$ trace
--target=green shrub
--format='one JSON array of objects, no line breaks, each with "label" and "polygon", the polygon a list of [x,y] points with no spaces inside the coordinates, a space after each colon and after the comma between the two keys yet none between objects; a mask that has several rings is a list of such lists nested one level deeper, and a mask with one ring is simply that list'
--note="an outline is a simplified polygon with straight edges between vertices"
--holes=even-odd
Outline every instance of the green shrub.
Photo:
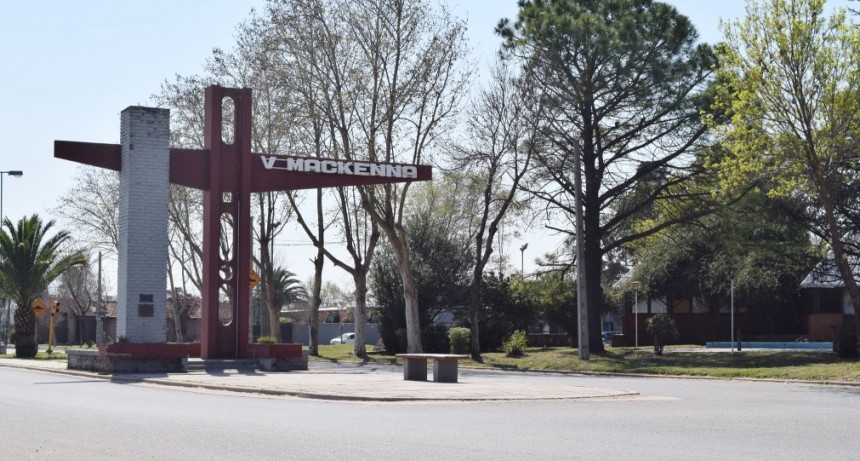
[{"label": "green shrub", "polygon": [[523,355],[527,347],[527,334],[522,330],[516,330],[511,335],[504,343],[504,350],[507,356],[512,357]]},{"label": "green shrub", "polygon": [[273,344],[276,342],[275,337],[269,336],[262,336],[258,337],[256,342],[262,344],[264,343],[269,344]]},{"label": "green shrub", "polygon": [[450,352],[453,354],[464,354],[467,352],[470,342],[470,329],[461,327],[453,327],[448,330],[448,336],[450,347]]},{"label": "green shrub", "polygon": [[667,314],[658,314],[649,318],[646,322],[646,330],[652,335],[654,344],[654,350],[656,355],[662,355],[663,349],[665,344],[678,338],[678,333],[676,325],[672,317]]},{"label": "green shrub", "polygon": [[841,327],[837,331],[834,339],[833,346],[834,351],[839,358],[857,358],[859,354],[858,353],[858,338],[854,320],[850,320],[844,319]]}]

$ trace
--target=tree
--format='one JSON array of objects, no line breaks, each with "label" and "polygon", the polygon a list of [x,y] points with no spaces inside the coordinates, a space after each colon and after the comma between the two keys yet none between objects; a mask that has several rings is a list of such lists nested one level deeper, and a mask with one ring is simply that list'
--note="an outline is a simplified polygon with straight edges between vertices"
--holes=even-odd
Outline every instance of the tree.
[{"label": "tree", "polygon": [[[405,223],[409,247],[412,253],[412,265],[420,309],[419,320],[426,327],[422,329],[424,343],[430,341],[428,325],[444,311],[455,311],[458,307],[466,305],[470,267],[472,263],[467,249],[469,243],[467,234],[456,232],[457,226],[441,220],[440,195],[435,193],[436,185],[426,182],[416,192],[415,208]],[[381,337],[388,353],[402,352],[406,346],[406,320],[401,281],[398,276],[397,260],[392,249],[387,246],[378,249],[370,274],[370,284],[377,301],[377,311],[374,316],[379,320]]]},{"label": "tree", "polygon": [[350,260],[336,256],[332,251],[324,246],[325,227],[323,223],[323,209],[321,190],[317,191],[317,229],[314,233],[301,214],[297,212],[299,223],[318,250],[318,254],[314,261],[319,275],[314,277],[314,300],[318,300],[311,309],[311,332],[317,332],[316,322],[319,303],[325,298],[319,290],[327,287],[321,285],[322,260],[323,256],[352,276],[355,289],[352,303],[356,333],[354,345],[354,352],[357,357],[366,357],[365,325],[367,317],[368,276],[380,234],[378,226],[371,221],[360,205],[360,199],[355,188],[337,187],[335,193],[335,199],[338,205],[339,219],[337,223],[344,239]]},{"label": "tree", "polygon": [[534,282],[526,282],[521,275],[516,275],[507,277],[490,272],[484,275],[484,280],[482,284],[482,307],[479,317],[480,327],[479,331],[481,336],[479,344],[483,352],[488,351],[498,350],[512,333],[517,330],[526,331],[537,321],[540,313],[537,296],[527,287]]},{"label": "tree", "polygon": [[[294,103],[290,91],[278,83],[277,72],[267,57],[262,38],[266,25],[261,17],[253,15],[238,26],[235,46],[229,52],[216,48],[204,66],[204,76],[176,77],[175,82],[164,82],[161,93],[153,97],[156,102],[171,109],[171,141],[176,147],[201,148],[203,141],[203,102],[201,88],[211,84],[254,88],[252,147],[254,152],[271,155],[287,151],[293,138],[291,126],[295,125]],[[253,238],[259,251],[253,259],[260,272],[264,304],[270,320],[268,327],[279,317],[280,306],[276,306],[274,280],[275,260],[272,243],[289,221],[293,210],[288,199],[291,192],[279,191],[251,194],[251,206]],[[170,214],[171,234],[175,235],[171,249],[173,258],[188,280],[199,290],[201,282],[200,262],[202,258],[201,228],[202,200],[200,191],[171,185]],[[280,341],[280,328],[270,334]],[[235,223],[225,223],[231,228]]]},{"label": "tree", "polygon": [[463,142],[454,149],[453,169],[458,172],[457,176],[469,184],[469,188],[479,193],[457,199],[472,204],[472,195],[478,195],[474,201],[474,221],[470,227],[473,243],[470,250],[473,255],[473,262],[469,316],[471,331],[471,355],[474,360],[481,361],[480,330],[484,271],[493,251],[493,244],[501,222],[508,214],[509,209],[521,206],[522,194],[519,184],[529,170],[532,152],[537,146],[537,125],[532,118],[527,117],[529,101],[527,95],[529,87],[525,81],[516,81],[508,65],[502,62],[493,69],[491,85],[481,91],[468,114]]},{"label": "tree", "polygon": [[[842,281],[854,307],[855,315],[860,315],[860,290],[848,258],[851,246],[856,242],[856,223],[852,210],[857,210],[856,187],[860,180],[857,170],[860,134],[860,30],[848,21],[844,10],[839,10],[827,19],[824,14],[824,0],[769,0],[760,4],[749,3],[745,19],[722,24],[727,39],[716,50],[720,65],[715,107],[728,121],[713,119],[715,133],[731,154],[715,165],[719,171],[723,192],[747,184],[750,178],[765,178],[773,184],[771,195],[796,197],[807,203],[806,215],[808,228],[828,243]],[[860,321],[856,332],[860,338]]]},{"label": "tree", "polygon": [[44,224],[36,214],[28,217],[21,218],[15,226],[8,218],[3,221],[3,227],[0,231],[0,284],[6,296],[15,302],[18,307],[15,313],[16,336],[15,341],[16,357],[29,358],[34,357],[38,350],[35,336],[36,320],[35,314],[30,307],[32,302],[42,294],[54,280],[71,267],[84,264],[86,260],[80,252],[62,254],[62,246],[69,238],[69,234],[62,230],[49,238],[48,233],[54,225],[54,220]]},{"label": "tree", "polygon": [[276,267],[272,275],[274,297],[272,305],[277,306],[277,315],[270,315],[270,330],[277,339],[276,343],[281,341],[280,326],[280,311],[283,306],[300,302],[306,302],[308,297],[307,293],[301,282],[295,276],[295,274],[282,267]]},{"label": "tree", "polygon": [[[276,29],[305,32],[294,37],[302,45],[292,47],[304,51],[295,58],[315,65],[309,80],[315,82],[322,97],[316,100],[334,132],[335,152],[346,159],[385,162],[419,163],[428,161],[430,152],[457,107],[469,76],[461,66],[465,52],[465,24],[443,9],[436,9],[424,0],[400,0],[381,2],[374,0],[303,0],[271,4]],[[409,352],[421,352],[421,344],[418,299],[403,220],[403,212],[409,186],[400,184],[358,187],[362,206],[386,237],[394,253],[402,282]]]},{"label": "tree", "polygon": [[[691,168],[704,140],[705,129],[699,114],[714,62],[710,46],[696,44],[697,34],[691,22],[669,5],[648,0],[524,0],[515,24],[503,19],[496,30],[504,37],[509,58],[522,61],[523,78],[533,82],[542,102],[543,133],[550,145],[535,156],[537,175],[527,181],[529,191],[572,221],[575,190],[572,171],[576,145],[580,144],[584,190],[584,236],[585,260],[575,262],[584,266],[588,296],[590,350],[602,351],[600,315],[603,297],[601,273],[605,256],[618,248],[691,218],[685,214],[633,233],[619,233],[639,211],[666,199],[696,201],[706,192],[684,188],[701,169]],[[616,203],[629,190],[658,170],[664,170],[671,179],[619,211]],[[692,216],[708,214],[708,208],[699,208]],[[573,235],[575,231],[565,228],[560,231]]]},{"label": "tree", "polygon": [[116,255],[119,231],[118,224],[119,194],[119,176],[117,172],[105,169],[86,166],[78,167],[73,188],[59,199],[59,204],[54,210],[77,231],[75,235],[94,251],[100,250]]},{"label": "tree", "polygon": [[345,290],[337,284],[328,280],[322,287],[321,292],[321,297],[325,306],[332,307],[339,307],[346,306],[354,302],[354,294]]},{"label": "tree", "polygon": [[98,296],[98,284],[97,275],[93,273],[89,257],[85,256],[86,260],[83,264],[71,267],[60,275],[60,292],[63,297],[71,300],[69,308],[76,317],[76,328],[77,336],[76,341],[80,344],[91,341],[86,334],[84,324],[85,316],[96,303]]},{"label": "tree", "polygon": [[734,282],[736,300],[766,318],[771,334],[782,311],[796,305],[799,284],[815,261],[816,253],[807,232],[794,218],[797,209],[801,204],[796,201],[769,197],[764,192],[753,190],[744,195],[740,200],[691,226],[678,226],[635,245],[636,274],[633,279],[641,281],[650,295],[665,295],[670,306],[673,299],[688,299],[697,297],[703,300],[708,310],[714,313],[719,312],[722,300],[729,296],[730,280]]},{"label": "tree", "polygon": [[[169,318],[168,324],[172,323],[173,328],[172,332],[168,330],[168,335],[169,341],[183,342],[185,340],[182,327],[185,318],[194,306],[199,306],[201,302],[201,297],[185,291],[182,287],[173,286],[168,292],[166,300],[167,301]],[[172,333],[172,340],[170,338]]]},{"label": "tree", "polygon": [[542,319],[546,322],[561,326],[567,334],[571,344],[577,344],[578,338],[578,316],[574,306],[576,306],[576,284],[570,271],[564,269],[548,271],[536,274],[533,279],[521,281],[517,288],[534,308]]},{"label": "tree", "polygon": [[649,318],[646,322],[646,328],[653,338],[653,346],[656,355],[662,355],[664,347],[667,342],[673,341],[678,338],[678,333],[676,325],[673,318],[667,314],[658,314]]}]

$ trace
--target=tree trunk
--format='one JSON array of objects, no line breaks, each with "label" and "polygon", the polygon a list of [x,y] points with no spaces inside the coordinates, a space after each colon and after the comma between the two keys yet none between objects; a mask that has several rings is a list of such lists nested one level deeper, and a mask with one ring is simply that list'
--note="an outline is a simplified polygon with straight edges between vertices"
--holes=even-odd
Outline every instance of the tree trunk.
[{"label": "tree trunk", "polygon": [[584,240],[585,260],[585,267],[588,313],[588,343],[590,352],[599,353],[605,352],[601,334],[601,326],[602,304],[603,297],[601,281],[602,271],[602,252],[600,236],[600,217],[597,193],[597,188],[586,186],[586,192],[584,196],[584,218],[585,236]]},{"label": "tree trunk", "polygon": [[[76,315],[76,322],[77,328],[76,337],[78,345],[83,345],[86,341],[86,333],[84,329],[83,316],[79,315]],[[98,315],[98,311],[96,314]]]},{"label": "tree trunk", "polygon": [[[177,342],[183,342],[183,338],[181,326],[180,315],[181,310],[178,306],[179,302],[184,302],[184,292],[182,301],[178,300],[172,268],[172,264],[168,255],[168,268],[167,272],[170,291],[172,297],[171,308],[173,315],[174,339]],[[96,315],[98,315],[97,311]]]},{"label": "tree trunk", "polygon": [[355,286],[355,305],[354,309],[355,325],[355,333],[354,354],[358,357],[365,358],[367,355],[365,343],[366,343],[365,334],[365,325],[367,317],[366,305],[367,287],[367,275],[366,271],[355,271],[353,279]]},{"label": "tree trunk", "polygon": [[[583,144],[582,149],[582,165],[583,183],[585,190],[583,194],[583,221],[584,233],[585,269],[588,312],[588,343],[590,352],[599,353],[604,352],[601,330],[602,300],[603,296],[601,283],[602,269],[602,253],[600,203],[599,197],[601,180],[598,176],[596,164],[597,158],[596,148],[594,142],[594,128],[590,111],[584,109],[582,114],[584,123],[582,135]],[[592,103],[586,103],[584,107],[591,108]]]},{"label": "tree trunk", "polygon": [[322,277],[324,261],[324,252],[319,247],[317,255],[313,262],[315,267],[313,291],[311,299],[310,320],[309,354],[314,355],[319,355],[319,310],[321,303],[321,299]]},{"label": "tree trunk", "polygon": [[418,293],[416,288],[411,266],[408,249],[405,238],[398,235],[393,236],[389,233],[389,240],[394,250],[399,274],[402,282],[405,307],[405,315],[407,339],[407,352],[412,353],[420,353],[423,351],[421,338],[421,330],[419,312]]},{"label": "tree trunk", "polygon": [[175,310],[174,313],[174,326],[175,338],[176,342],[184,342],[184,336],[182,332],[182,313]]},{"label": "tree trunk", "polygon": [[403,281],[403,290],[405,305],[407,340],[407,352],[412,353],[421,353],[423,350],[421,338],[421,330],[419,316],[419,308],[417,291],[412,274],[411,268],[406,265],[398,264],[401,277]]},{"label": "tree trunk", "polygon": [[478,267],[481,265],[476,265],[470,290],[470,304],[469,315],[471,327],[471,358],[477,362],[482,362],[481,354],[479,331],[479,322],[481,306],[482,292],[482,277],[483,267]]},{"label": "tree trunk", "polygon": [[36,326],[36,319],[34,311],[29,307],[30,303],[22,305],[18,302],[18,307],[15,312],[15,337],[16,357],[21,358],[30,358],[35,357],[38,351],[38,347],[35,336]]},{"label": "tree trunk", "polygon": [[[838,269],[847,292],[852,303],[854,313],[856,319],[860,319],[860,289],[855,279],[840,239],[842,234],[839,228],[835,215],[834,206],[829,191],[823,191],[821,195],[824,203],[825,217],[830,235],[830,242],[833,253],[835,263]],[[860,344],[860,321],[855,321],[855,333],[858,339],[858,344]]]},{"label": "tree trunk", "polygon": [[270,335],[274,338],[276,343],[282,343],[282,338],[280,324],[280,306],[276,306],[274,301],[268,304],[269,322]]},{"label": "tree trunk", "polygon": [[269,317],[270,311],[267,303],[264,299],[261,304],[262,304],[260,311],[260,336],[270,336],[270,325],[271,325]]}]

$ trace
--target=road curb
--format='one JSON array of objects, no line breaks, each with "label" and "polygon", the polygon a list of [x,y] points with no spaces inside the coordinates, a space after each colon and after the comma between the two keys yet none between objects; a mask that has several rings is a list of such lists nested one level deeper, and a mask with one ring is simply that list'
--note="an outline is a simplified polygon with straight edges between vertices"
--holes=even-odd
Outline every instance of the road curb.
[{"label": "road curb", "polygon": [[147,384],[178,387],[189,389],[199,389],[271,396],[290,397],[317,400],[355,402],[373,402],[392,403],[399,402],[430,403],[453,402],[503,402],[548,401],[622,398],[640,395],[635,391],[613,389],[612,393],[600,395],[571,395],[559,397],[548,397],[532,396],[520,398],[503,398],[490,396],[484,397],[458,397],[454,396],[434,397],[423,397],[400,396],[396,397],[348,395],[322,392],[311,392],[304,390],[295,390],[271,388],[256,386],[242,386],[167,379],[155,377],[142,377],[138,375],[107,375],[83,371],[42,367],[25,364],[13,364],[0,362],[0,367],[37,371],[121,383],[136,384]]}]

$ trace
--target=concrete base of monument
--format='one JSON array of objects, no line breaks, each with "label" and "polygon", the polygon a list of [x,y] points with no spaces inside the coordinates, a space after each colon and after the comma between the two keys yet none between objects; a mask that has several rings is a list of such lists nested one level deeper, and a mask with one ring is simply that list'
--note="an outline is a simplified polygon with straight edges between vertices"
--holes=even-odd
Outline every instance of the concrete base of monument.
[{"label": "concrete base of monument", "polygon": [[[183,373],[189,371],[188,361],[189,357],[200,357],[200,343],[115,343],[106,345],[99,345],[98,350],[88,349],[71,349],[66,351],[68,359],[68,369],[96,372],[102,374],[129,373]],[[308,370],[308,354],[303,349],[301,344],[249,344],[244,359],[255,361],[259,369],[270,372],[301,370]]]},{"label": "concrete base of monument", "polygon": [[250,344],[247,352],[248,358],[256,358],[260,368],[266,371],[283,371],[304,370],[308,370],[308,352],[304,351],[301,344],[289,344],[256,343]]},{"label": "concrete base of monument", "polygon": [[95,372],[101,374],[130,373],[174,373],[187,371],[187,357],[137,357],[127,353],[103,353],[99,350],[87,349],[70,349],[66,351],[67,357],[67,368],[71,370],[78,370]]},{"label": "concrete base of monument", "polygon": [[97,347],[102,355],[125,355],[133,357],[137,359],[164,358],[175,358],[200,357],[200,342],[188,343],[142,343],[118,342],[110,344],[101,344]]},{"label": "concrete base of monument", "polygon": [[301,357],[277,358],[258,358],[257,360],[261,369],[269,372],[278,371],[295,371],[300,370],[304,371],[308,370],[308,351],[303,351]]}]

